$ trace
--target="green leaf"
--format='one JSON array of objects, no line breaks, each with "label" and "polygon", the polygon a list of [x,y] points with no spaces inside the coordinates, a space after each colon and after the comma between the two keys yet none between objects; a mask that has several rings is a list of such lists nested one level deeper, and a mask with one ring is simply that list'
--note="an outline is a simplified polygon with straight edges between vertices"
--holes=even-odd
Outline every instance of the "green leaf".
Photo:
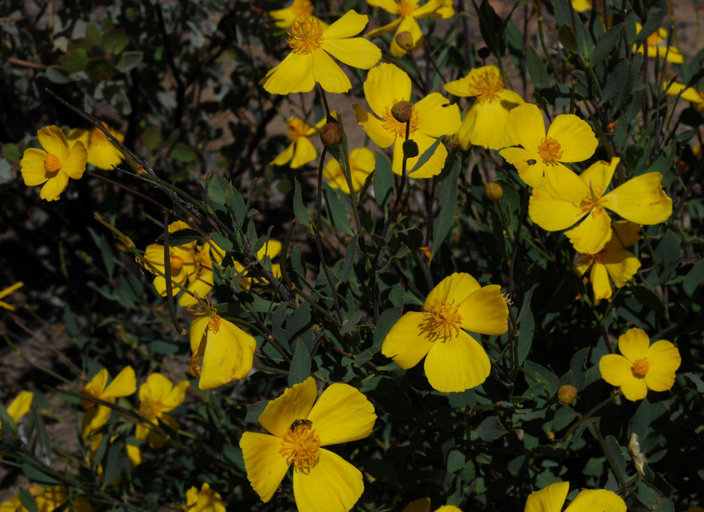
[{"label": "green leaf", "polygon": [[486,442],[490,442],[500,438],[508,433],[507,429],[501,424],[497,417],[491,416],[486,418],[479,424],[475,430],[480,439]]},{"label": "green leaf", "polygon": [[390,163],[386,157],[381,152],[376,152],[375,157],[376,161],[374,181],[374,193],[377,204],[385,209],[391,199],[393,189],[393,174]]},{"label": "green leaf", "polygon": [[295,180],[294,195],[294,202],[293,206],[294,210],[294,214],[297,220],[312,233],[312,228],[309,215],[307,210],[303,203],[302,196],[301,187],[298,181],[299,180]]},{"label": "green leaf", "polygon": [[569,52],[574,53],[577,51],[577,42],[576,35],[573,29],[568,25],[563,25],[559,27],[558,34],[558,40]]},{"label": "green leaf", "polygon": [[335,228],[347,235],[353,235],[347,216],[347,210],[349,206],[348,201],[340,197],[340,195],[334,190],[330,188],[327,184],[323,184],[327,207],[330,217]]},{"label": "green leaf", "polygon": [[113,54],[118,54],[126,47],[127,43],[127,37],[123,29],[115,29],[107,31],[102,34],[102,38],[103,44],[108,51]]},{"label": "green leaf", "polygon": [[289,387],[304,381],[310,375],[311,367],[311,360],[309,352],[304,343],[300,339],[296,343],[294,353],[290,367],[288,383]]},{"label": "green leaf", "polygon": [[153,150],[160,146],[161,142],[161,130],[159,126],[150,126],[146,128],[142,134],[142,142],[147,149]]},{"label": "green leaf", "polygon": [[2,156],[10,162],[19,162],[22,156],[18,146],[12,143],[2,144]]},{"label": "green leaf", "polygon": [[466,462],[465,459],[465,455],[461,451],[457,450],[453,450],[449,452],[447,459],[447,471],[450,473],[454,473],[464,468]]},{"label": "green leaf", "polygon": [[98,234],[89,227],[88,230],[95,243],[98,247],[109,278],[112,279],[116,262],[114,255],[110,246],[104,237]]},{"label": "green leaf", "polygon": [[234,246],[230,239],[224,236],[219,233],[214,232],[210,234],[213,241],[222,249],[226,252],[231,252],[234,250]]},{"label": "green leaf", "polygon": [[697,264],[694,265],[684,277],[683,288],[688,297],[692,297],[697,288],[704,282],[704,260],[700,260]]},{"label": "green leaf", "polygon": [[191,162],[196,160],[197,156],[195,152],[192,148],[187,145],[183,143],[178,143],[173,146],[168,155],[175,160],[186,163]]},{"label": "green leaf", "polygon": [[192,229],[182,229],[169,234],[169,246],[178,246],[187,244],[193,241],[199,240],[201,237],[200,233]]},{"label": "green leaf", "polygon": [[20,488],[18,493],[20,501],[23,507],[29,512],[38,512],[38,507],[36,502],[33,496],[29,492],[24,489]]},{"label": "green leaf", "polygon": [[69,72],[72,73],[83,71],[88,61],[88,52],[84,49],[75,49],[64,54],[59,60],[61,66]]},{"label": "green leaf", "polygon": [[175,354],[179,351],[179,347],[177,344],[166,341],[160,340],[149,342],[148,346],[151,353],[163,355],[168,355]]},{"label": "green leaf", "polygon": [[501,56],[505,54],[505,42],[503,37],[504,25],[501,19],[496,13],[494,9],[487,0],[483,0],[479,7],[475,6],[479,19],[480,32],[484,41],[489,49],[496,55]]},{"label": "green leaf", "polygon": [[659,284],[665,283],[670,277],[681,257],[681,251],[679,239],[672,231],[668,231],[662,238],[655,251],[655,259],[658,264],[659,270]]},{"label": "green leaf", "polygon": [[589,58],[592,67],[599,65],[606,57],[613,54],[617,43],[618,43],[625,28],[625,23],[618,23],[601,36],[597,41],[596,47],[594,49]]},{"label": "green leaf", "polygon": [[531,81],[536,89],[543,89],[549,87],[550,83],[550,79],[546,68],[542,60],[538,55],[533,48],[529,46],[526,51],[526,64],[531,77]]},{"label": "green leaf", "polygon": [[120,476],[122,472],[124,458],[122,454],[123,448],[120,443],[112,443],[108,449],[107,460],[105,465],[103,482],[102,486],[105,488],[117,480]]},{"label": "green leaf", "polygon": [[432,249],[431,254],[435,255],[455,224],[455,217],[457,209],[457,184],[460,164],[459,159],[454,159],[451,171],[445,175],[440,184],[440,188],[438,196],[438,203],[439,207],[437,215],[434,221]]},{"label": "green leaf", "polygon": [[528,306],[518,324],[519,332],[518,336],[517,361],[518,365],[521,365],[527,358],[530,352],[534,335],[535,327],[534,318],[530,306]]},{"label": "green leaf", "polygon": [[85,71],[91,79],[105,79],[110,77],[115,70],[111,61],[102,57],[94,57],[87,60],[85,67]]},{"label": "green leaf", "polygon": [[401,312],[397,309],[388,309],[381,314],[376,324],[376,327],[374,331],[374,346],[380,350],[383,341],[393,326],[401,316]]},{"label": "green leaf", "polygon": [[46,472],[41,469],[29,464],[25,462],[21,464],[21,468],[26,477],[31,481],[41,485],[52,486],[64,483],[53,476],[48,469]]},{"label": "green leaf", "polygon": [[59,84],[63,84],[71,82],[68,70],[67,70],[61,66],[55,65],[47,67],[45,72],[48,80],[54,83]]}]

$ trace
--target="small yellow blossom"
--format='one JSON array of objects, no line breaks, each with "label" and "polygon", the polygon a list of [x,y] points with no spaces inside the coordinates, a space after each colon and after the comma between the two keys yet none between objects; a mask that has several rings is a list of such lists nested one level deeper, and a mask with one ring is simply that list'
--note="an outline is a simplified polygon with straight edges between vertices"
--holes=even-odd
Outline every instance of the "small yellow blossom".
[{"label": "small yellow blossom", "polygon": [[210,292],[214,286],[213,263],[221,264],[226,252],[214,242],[210,240],[205,243],[197,247],[196,255],[197,271],[188,285],[187,292],[182,293],[178,302],[181,307],[188,307],[198,304],[198,299],[204,299]]},{"label": "small yellow blossom", "polygon": [[318,134],[326,122],[326,117],[312,127],[307,124],[300,118],[292,117],[288,120],[287,131],[287,137],[291,142],[284,151],[271,161],[272,165],[282,166],[288,164],[294,169],[302,166],[316,159],[317,155],[316,149],[310,140],[310,138]]},{"label": "small yellow blossom", "polygon": [[[626,512],[627,508],[622,498],[612,491],[601,489],[583,490],[577,496],[563,512],[592,512],[596,511],[603,512]],[[524,512],[560,512],[567,497],[569,489],[569,482],[556,482],[530,494],[526,501]]]},{"label": "small yellow blossom", "polygon": [[[173,430],[178,430],[178,424],[168,413],[184,402],[186,391],[190,384],[186,379],[175,385],[166,377],[159,373],[152,373],[139,388],[139,398],[140,402],[139,409],[140,414],[152,424],[157,425],[159,421],[165,424]],[[148,440],[149,446],[153,448],[161,448],[166,442],[168,438],[152,428],[150,424],[140,423],[136,427],[135,436],[137,440]]]},{"label": "small yellow blossom", "polygon": [[[63,509],[64,504],[68,501],[69,497],[66,487],[61,486],[49,487],[45,487],[35,484],[31,484],[29,488],[29,493],[34,499],[36,503],[38,512],[51,512],[55,510]],[[70,507],[76,512],[93,512],[92,506],[83,497],[77,497],[70,503]]]},{"label": "small yellow blossom", "polygon": [[[33,398],[33,393],[28,391],[21,391],[10,404],[6,409],[7,413],[16,424],[20,419],[20,418],[29,412]],[[2,437],[2,424],[0,421],[0,440]]]},{"label": "small yellow blossom", "polygon": [[579,176],[565,167],[555,167],[540,187],[534,188],[529,203],[529,217],[537,224],[548,231],[558,231],[573,227],[565,233],[578,253],[595,254],[601,251],[612,236],[611,219],[607,210],[611,210],[627,220],[641,224],[650,225],[665,221],[672,214],[672,201],[661,188],[662,175],[656,172],[648,173],[637,176],[606,193],[620,158],[612,158],[611,162],[599,161],[593,164]]},{"label": "small yellow blossom", "polygon": [[[22,282],[17,282],[12,285],[0,291],[0,300],[8,295],[9,295],[23,286],[25,284]],[[15,306],[1,300],[0,301],[0,307],[6,309],[10,311],[16,311]]]},{"label": "small yellow blossom", "polygon": [[287,389],[283,395],[270,402],[257,420],[270,434],[246,432],[241,437],[240,444],[249,481],[263,502],[270,501],[291,465],[293,465],[293,494],[299,512],[348,512],[363,494],[364,486],[362,473],[335,453],[321,447],[362,439],[371,434],[376,418],[373,406],[358,389],[343,383],[332,383],[320,396],[316,402],[317,390],[314,378],[310,377],[303,382]]},{"label": "small yellow blossom", "polygon": [[[361,189],[369,175],[374,172],[376,163],[374,153],[366,147],[353,149],[349,154],[349,162],[352,185],[355,192]],[[327,162],[323,170],[323,174],[330,187],[338,189],[349,195],[349,187],[343,170],[338,161],[331,157]]]},{"label": "small yellow blossom", "polygon": [[383,355],[391,358],[403,369],[412,368],[425,357],[425,372],[431,387],[442,392],[460,392],[481,385],[490,373],[490,361],[482,346],[463,329],[482,334],[500,335],[508,331],[508,308],[498,285],[482,286],[468,273],[454,273],[441,281],[429,294],[425,301],[421,312],[407,312],[392,327],[383,342],[381,351]]},{"label": "small yellow blossom", "polygon": [[199,492],[195,486],[193,486],[186,492],[186,508],[188,512],[226,512],[226,509],[223,503],[221,495],[217,492],[211,489],[208,483],[203,483]]},{"label": "small yellow blossom", "polygon": [[[170,276],[173,288],[173,294],[177,295],[188,282],[192,282],[196,279],[197,271],[196,240],[177,246],[169,246]],[[164,245],[159,244],[151,244],[146,248],[144,256],[147,263],[146,269],[157,276],[152,281],[159,295],[166,296],[166,289]],[[168,229],[169,233],[191,228],[188,224],[182,221],[177,221],[169,224]]]},{"label": "small yellow blossom", "polygon": [[[116,398],[128,396],[136,392],[136,379],[134,369],[130,366],[125,366],[108,385],[109,372],[103,368],[88,382],[81,392],[81,394],[108,402],[113,403]],[[83,439],[87,438],[89,434],[101,428],[109,419],[111,412],[111,408],[82,398],[81,403],[86,412],[83,417],[81,431]]]},{"label": "small yellow blossom", "polygon": [[300,17],[312,17],[314,12],[314,5],[308,0],[293,0],[293,2],[287,7],[281,9],[270,11],[269,14],[275,21],[276,27],[287,29]]},{"label": "small yellow blossom", "polygon": [[[644,53],[644,45],[647,49],[647,57],[652,58],[658,57],[665,58],[668,62],[677,63],[684,63],[684,58],[680,50],[673,46],[669,46],[665,44],[668,38],[668,34],[666,30],[659,27],[656,31],[649,35],[644,43],[634,44],[633,51],[640,53]],[[636,34],[640,33],[642,29],[642,25],[636,22]]]},{"label": "small yellow blossom", "polygon": [[618,338],[618,347],[621,354],[609,354],[602,356],[599,362],[599,369],[603,379],[610,384],[619,387],[626,399],[633,401],[639,400],[646,397],[648,389],[659,392],[668,390],[673,386],[675,379],[675,374],[681,363],[680,351],[668,340],[659,340],[651,345],[647,334],[642,329],[632,328]]},{"label": "small yellow blossom", "polygon": [[665,93],[671,96],[677,96],[681,99],[689,102],[700,112],[704,112],[704,92],[700,91],[677,82],[673,82],[666,86]]},{"label": "small yellow blossom", "polygon": [[461,97],[475,97],[476,101],[465,114],[461,128],[455,137],[462,148],[466,150],[472,145],[476,145],[491,149],[499,149],[509,146],[511,142],[506,132],[506,124],[510,110],[524,103],[523,97],[513,91],[504,88],[504,83],[498,68],[494,66],[484,66],[471,70],[464,78],[449,82],[443,86],[448,93]]},{"label": "small yellow blossom", "polygon": [[[267,257],[270,261],[275,259],[280,253],[282,248],[282,244],[280,241],[269,239],[265,243],[257,252],[257,260],[262,263]],[[238,283],[243,290],[248,290],[253,282],[256,283],[263,281],[257,278],[250,277],[247,269],[239,261],[234,261],[233,265],[236,272],[241,275]],[[281,274],[280,265],[277,263],[272,263],[271,267],[271,271],[274,277],[280,278]]]},{"label": "small yellow blossom", "polygon": [[593,1],[591,0],[572,0],[571,4],[575,11],[580,12],[584,12],[592,8],[593,6]]},{"label": "small yellow blossom", "polygon": [[67,188],[69,178],[79,180],[85,171],[87,154],[84,144],[80,141],[70,144],[63,132],[58,126],[51,125],[38,130],[37,134],[40,144],[45,149],[31,148],[26,149],[20,162],[21,173],[26,186],[35,186],[44,184],[40,192],[40,197],[45,200],[50,201],[58,200],[62,192]]},{"label": "small yellow blossom", "polygon": [[516,168],[521,179],[531,187],[537,187],[545,176],[556,170],[567,169],[563,164],[583,161],[594,155],[598,142],[593,131],[587,122],[572,114],[562,114],[555,117],[546,133],[542,112],[535,104],[522,104],[510,111],[506,124],[507,135],[512,145],[521,147],[508,147],[501,150],[499,155]]},{"label": "small yellow blossom", "polygon": [[273,94],[285,94],[311,91],[318,82],[324,91],[334,93],[343,93],[349,91],[351,87],[350,80],[331,56],[350,66],[363,69],[368,69],[375,65],[381,57],[381,51],[371,42],[361,37],[353,37],[364,29],[368,22],[368,16],[359,14],[352,9],[327,28],[315,17],[299,17],[290,27],[287,42],[292,52],[281,62],[271,69],[261,81],[265,90]]},{"label": "small yellow blossom", "polygon": [[[403,144],[406,139],[407,123],[400,122],[392,114],[393,107],[401,102],[409,102],[411,98],[411,80],[405,72],[391,64],[383,63],[369,71],[364,84],[365,97],[374,115],[358,105],[354,105],[357,121],[373,141],[382,149],[394,145],[393,154],[392,169],[394,173],[402,175]],[[458,106],[451,103],[439,93],[431,93],[412,105],[408,123],[409,139],[415,141],[418,147],[418,155],[407,159],[407,171],[412,178],[428,178],[439,174],[443,169],[447,155],[447,150],[443,144],[439,143],[430,158],[417,169],[413,170],[420,157],[443,135],[454,135],[460,129],[461,121]]]},{"label": "small yellow blossom", "polygon": [[[94,126],[88,130],[80,129],[72,129],[67,136],[70,141],[81,141],[87,149],[87,163],[104,170],[111,170],[121,162],[124,158],[122,153],[108,138],[100,129]],[[124,135],[103,122],[102,125],[108,132],[120,142],[124,142]]]}]

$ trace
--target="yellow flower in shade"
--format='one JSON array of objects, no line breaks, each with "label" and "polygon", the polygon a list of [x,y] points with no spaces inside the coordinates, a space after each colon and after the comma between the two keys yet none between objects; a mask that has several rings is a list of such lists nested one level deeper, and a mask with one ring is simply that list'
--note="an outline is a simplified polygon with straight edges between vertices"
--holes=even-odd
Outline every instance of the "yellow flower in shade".
[{"label": "yellow flower in shade", "polygon": [[[364,184],[367,178],[375,169],[375,157],[373,152],[367,148],[363,147],[352,150],[349,155],[350,174],[353,188],[355,192],[360,190]],[[336,159],[332,158],[327,161],[323,170],[323,174],[330,187],[340,190],[349,195],[349,187],[343,170],[339,163]]]},{"label": "yellow flower in shade", "polygon": [[[282,244],[280,241],[269,239],[265,243],[257,252],[257,260],[262,262],[267,258],[271,260],[275,259],[280,253],[282,248]],[[241,275],[238,283],[243,290],[248,290],[253,282],[258,283],[264,281],[257,278],[248,277],[249,272],[240,262],[234,261],[234,268],[237,273]],[[271,267],[271,271],[275,278],[281,276],[280,264],[276,263],[272,263]]]},{"label": "yellow flower in shade", "polygon": [[565,167],[555,167],[541,186],[534,189],[529,202],[529,215],[534,222],[548,231],[560,231],[574,226],[565,233],[578,253],[597,254],[612,237],[611,219],[606,209],[611,210],[627,220],[641,224],[650,225],[665,221],[672,214],[672,201],[661,188],[662,175],[656,172],[648,173],[635,177],[606,193],[620,158],[612,158],[610,162],[600,161],[594,163],[579,176]]},{"label": "yellow flower in shade", "polygon": [[[152,373],[139,388],[139,398],[140,402],[139,409],[140,414],[152,424],[157,425],[160,421],[173,430],[178,430],[178,424],[168,413],[184,402],[186,391],[190,384],[186,379],[175,385],[166,377],[159,373]],[[135,436],[137,440],[147,440],[151,448],[162,448],[168,438],[155,430],[149,424],[139,423],[136,427]]]},{"label": "yellow flower in shade", "polygon": [[214,286],[213,263],[221,264],[226,252],[212,241],[208,241],[204,244],[197,247],[196,257],[197,259],[197,270],[195,275],[192,280],[188,285],[187,292],[182,293],[179,299],[179,305],[183,307],[188,307],[199,303],[197,298],[203,299],[208,295]]},{"label": "yellow flower in shade", "polygon": [[[9,416],[17,423],[20,419],[22,417],[29,412],[33,398],[33,393],[28,391],[21,391],[10,404],[6,409]],[[2,424],[0,421],[0,440],[2,437]]]},{"label": "yellow flower in shade", "polygon": [[508,308],[498,285],[482,286],[468,273],[454,273],[444,279],[431,291],[426,299],[421,312],[407,312],[395,323],[382,343],[382,354],[391,358],[403,369],[413,368],[425,356],[425,373],[431,386],[440,392],[459,392],[481,385],[490,373],[490,360],[481,345],[463,329],[482,334],[499,335],[507,332]]},{"label": "yellow flower in shade", "polygon": [[[125,366],[108,385],[109,374],[107,370],[103,368],[88,382],[81,392],[81,394],[108,402],[113,403],[116,398],[128,396],[136,392],[136,379],[134,369],[130,366]],[[111,413],[111,408],[82,398],[81,403],[86,412],[83,417],[81,431],[83,439],[87,437],[90,433],[99,429],[107,422]]]},{"label": "yellow flower in shade", "polygon": [[423,34],[417,20],[430,16],[447,18],[455,14],[451,4],[443,0],[431,0],[419,7],[419,0],[366,0],[370,6],[379,7],[392,14],[399,15],[399,18],[390,23],[369,32],[365,37],[376,37],[388,33],[395,29],[394,37],[391,44],[390,51],[393,56],[400,57],[406,54],[407,50],[398,45],[395,36],[402,32],[409,32],[412,37],[412,49],[418,48],[423,42]]},{"label": "yellow flower in shade", "polygon": [[287,42],[292,52],[280,63],[270,70],[261,81],[265,90],[273,94],[285,94],[311,91],[317,82],[325,91],[333,93],[343,93],[350,90],[351,83],[346,75],[331,56],[350,66],[363,69],[368,69],[375,65],[381,57],[381,51],[371,42],[361,37],[352,37],[363,30],[368,22],[368,16],[358,14],[352,9],[327,28],[315,17],[300,17],[291,25]]},{"label": "yellow flower in shade", "polygon": [[677,96],[682,99],[691,102],[696,109],[700,112],[704,112],[704,93],[680,83],[674,82],[668,85],[665,91],[669,96]]},{"label": "yellow flower in shade", "polygon": [[[1,299],[9,295],[23,286],[25,284],[22,282],[17,282],[12,285],[0,291],[0,299]],[[6,309],[10,311],[16,311],[15,306],[1,300],[0,301],[0,308]]]},{"label": "yellow flower in shade", "polygon": [[618,347],[621,354],[609,354],[602,356],[599,362],[599,368],[602,378],[610,384],[619,387],[626,399],[633,401],[639,400],[646,397],[648,389],[655,391],[667,391],[673,386],[675,379],[675,373],[681,363],[680,351],[668,340],[659,340],[651,345],[647,334],[642,329],[632,328],[618,338]]},{"label": "yellow flower in shade", "polygon": [[[428,497],[415,500],[409,503],[403,508],[402,512],[430,512],[431,501]],[[461,512],[461,509],[455,506],[451,505],[444,505],[435,510],[435,512]]]},{"label": "yellow flower in shade", "polygon": [[[288,7],[278,10],[270,11],[269,14],[275,21],[276,27],[287,29],[300,17],[312,17],[314,12],[314,5],[308,0],[294,0]],[[328,25],[319,20],[317,20],[325,27]]]},{"label": "yellow flower in shade", "polygon": [[[684,63],[684,57],[680,50],[673,46],[666,45],[668,38],[668,34],[666,30],[660,27],[656,31],[649,35],[644,43],[634,44],[633,51],[644,54],[644,45],[647,50],[647,57],[652,58],[665,58],[668,62],[677,63]],[[636,34],[640,33],[642,29],[642,25],[636,22]]]},{"label": "yellow flower in shade", "polygon": [[[357,120],[367,134],[379,147],[384,148],[394,145],[392,167],[393,173],[402,174],[403,146],[406,135],[406,124],[395,119],[391,111],[396,104],[402,101],[409,102],[411,98],[411,80],[405,72],[391,64],[384,63],[369,71],[364,86],[365,98],[376,117],[360,106],[354,104]],[[417,170],[413,170],[420,157],[443,135],[453,135],[460,129],[461,120],[458,106],[451,103],[439,93],[431,93],[413,105],[409,121],[410,125],[409,136],[418,146],[418,156],[407,159],[407,171],[412,178],[427,178],[438,174],[442,171],[447,155],[447,150],[441,142],[430,158]]]},{"label": "yellow flower in shade", "polygon": [[[80,129],[73,129],[69,131],[68,138],[71,141],[81,141],[87,149],[87,163],[104,170],[111,170],[121,162],[124,158],[122,152],[116,147],[112,143],[104,133],[96,127],[93,127],[88,130]],[[122,143],[125,136],[102,121],[102,126],[114,137]]]},{"label": "yellow flower in shade", "polygon": [[593,1],[591,0],[572,0],[572,6],[576,12],[584,12],[592,8],[593,6]]},{"label": "yellow flower in shade", "polygon": [[40,129],[37,133],[40,144],[45,149],[31,148],[26,149],[20,162],[21,173],[26,186],[35,186],[44,184],[40,192],[40,197],[45,200],[50,201],[58,200],[61,193],[67,188],[69,179],[80,179],[85,171],[87,154],[85,146],[80,141],[70,144],[63,132],[58,126],[51,125]]},{"label": "yellow flower in shade", "polygon": [[463,149],[467,150],[470,145],[476,145],[491,149],[499,149],[509,146],[511,142],[505,131],[506,123],[510,110],[524,102],[521,96],[513,91],[504,88],[504,83],[499,70],[494,66],[483,66],[470,71],[467,76],[461,79],[449,82],[443,86],[448,93],[461,97],[473,96],[477,99],[465,115],[460,130],[455,137]]},{"label": "yellow flower in shade", "polygon": [[[70,502],[70,507],[65,507],[66,502],[70,499],[66,488],[62,486],[49,487],[45,487],[35,484],[31,484],[29,488],[29,493],[34,499],[36,503],[38,512],[52,512],[56,510],[68,510],[72,509],[76,512],[93,512],[92,506],[83,497],[77,497]],[[27,509],[21,508],[19,510],[25,510]]]},{"label": "yellow flower in shade", "polygon": [[27,510],[25,507],[24,509],[18,493],[8,500],[0,503],[0,512],[23,512]]},{"label": "yellow flower in shade", "polygon": [[589,280],[592,286],[594,298],[594,304],[598,305],[602,299],[610,299],[612,295],[612,289],[609,278],[613,281],[617,288],[623,287],[635,274],[642,265],[637,257],[631,252],[624,249],[636,243],[639,238],[640,224],[625,221],[614,222],[613,228],[615,235],[606,244],[602,250],[595,254],[579,254],[575,265],[579,275],[583,275],[591,269]]},{"label": "yellow flower in shade", "polygon": [[309,139],[319,133],[322,128],[326,123],[325,118],[320,121],[313,127],[309,126],[301,118],[290,117],[287,128],[287,136],[291,141],[288,147],[274,159],[270,164],[280,166],[289,164],[291,168],[298,168],[316,159],[317,157],[317,152],[313,144]]},{"label": "yellow flower in shade", "polygon": [[[582,490],[563,512],[592,512],[596,511],[603,512],[626,512],[627,508],[622,498],[612,491],[601,489]],[[569,482],[556,482],[530,494],[526,501],[524,512],[560,512],[565,502],[569,489]]]},{"label": "yellow flower in shade", "polygon": [[247,376],[252,368],[256,342],[254,338],[231,322],[222,318],[217,313],[212,312],[196,315],[190,326],[190,342],[192,351],[191,370],[192,374],[200,377],[199,385],[200,389],[212,389]]},{"label": "yellow flower in shade", "polygon": [[195,485],[189,489],[186,494],[186,509],[190,512],[226,512],[226,508],[223,503],[221,495],[217,492],[211,489],[208,483],[203,483],[199,492]]},{"label": "yellow flower in shade", "polygon": [[[177,246],[169,246],[170,269],[173,294],[177,295],[188,282],[192,282],[196,277],[197,265],[196,240]],[[144,256],[147,263],[146,269],[156,275],[153,281],[154,286],[160,295],[165,296],[166,292],[164,246],[159,244],[151,244],[146,248]],[[168,229],[169,233],[191,228],[187,223],[180,221],[170,223]]]},{"label": "yellow flower in shade", "polygon": [[358,389],[343,383],[333,383],[324,391],[316,402],[317,390],[314,378],[310,377],[303,382],[287,389],[283,395],[270,402],[257,420],[270,434],[246,432],[241,437],[240,444],[249,481],[263,502],[268,502],[277,490],[290,465],[294,465],[293,478],[293,491],[296,504],[299,512],[345,512],[351,509],[362,494],[364,487],[362,473],[335,453],[320,447],[363,439],[371,434],[376,418],[374,407]]},{"label": "yellow flower in shade", "polygon": [[534,104],[523,104],[511,110],[506,123],[507,135],[512,145],[519,145],[523,147],[508,147],[501,150],[499,155],[516,168],[521,179],[531,187],[537,187],[544,176],[556,169],[567,169],[562,163],[579,162],[590,158],[595,152],[598,142],[592,130],[587,122],[572,114],[563,114],[556,116],[546,134],[542,111]]}]

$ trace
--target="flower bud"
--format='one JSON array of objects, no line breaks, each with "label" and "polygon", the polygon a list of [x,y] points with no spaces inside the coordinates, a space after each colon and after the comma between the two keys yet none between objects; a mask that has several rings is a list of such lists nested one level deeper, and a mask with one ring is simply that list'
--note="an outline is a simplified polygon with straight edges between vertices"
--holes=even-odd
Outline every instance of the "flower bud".
[{"label": "flower bud", "polygon": [[569,405],[573,403],[577,395],[577,388],[571,385],[564,385],[559,388],[558,393],[558,401],[566,405]]},{"label": "flower bud", "polygon": [[339,144],[341,140],[342,136],[342,129],[341,125],[337,122],[331,121],[326,124],[323,128],[321,134],[321,140],[325,146],[335,146]]},{"label": "flower bud", "polygon": [[489,182],[485,184],[484,189],[485,196],[492,201],[498,201],[503,195],[503,191],[501,185],[495,182]]},{"label": "flower bud", "polygon": [[402,123],[407,123],[411,119],[413,108],[410,102],[404,100],[398,102],[392,107],[391,112],[392,116],[398,121]]},{"label": "flower bud", "polygon": [[398,45],[402,49],[406,51],[410,51],[414,48],[414,43],[412,34],[408,31],[402,31],[395,36],[395,40]]}]

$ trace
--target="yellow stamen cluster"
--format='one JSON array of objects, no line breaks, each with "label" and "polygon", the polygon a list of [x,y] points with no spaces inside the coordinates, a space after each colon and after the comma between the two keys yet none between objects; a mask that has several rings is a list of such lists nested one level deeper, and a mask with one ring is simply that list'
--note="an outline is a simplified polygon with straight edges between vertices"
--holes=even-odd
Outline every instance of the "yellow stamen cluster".
[{"label": "yellow stamen cluster", "polygon": [[429,310],[423,311],[424,318],[420,326],[420,330],[428,340],[433,342],[437,341],[446,342],[459,334],[462,317],[458,312],[458,307],[453,300],[448,301],[435,299]]},{"label": "yellow stamen cluster", "polygon": [[159,414],[164,407],[163,403],[153,400],[149,398],[144,398],[140,403],[139,410],[141,415],[148,419],[154,421],[158,418]]},{"label": "yellow stamen cluster", "polygon": [[[393,107],[401,101],[395,99],[385,109],[382,120],[382,125],[385,130],[405,138],[406,132],[406,123],[401,122],[396,119],[391,112]],[[409,135],[414,133],[419,123],[419,117],[415,107],[411,106],[412,109],[409,122],[410,122]]]},{"label": "yellow stamen cluster", "polygon": [[399,15],[404,18],[411,16],[414,11],[418,8],[418,0],[399,0],[398,7]]},{"label": "yellow stamen cluster", "polygon": [[55,155],[50,153],[46,157],[44,161],[44,168],[47,173],[54,173],[60,170],[62,166],[61,160]]},{"label": "yellow stamen cluster", "polygon": [[538,148],[538,151],[545,164],[554,165],[561,158],[563,154],[560,143],[556,140],[546,136],[541,142]]},{"label": "yellow stamen cluster", "polygon": [[295,141],[306,136],[306,134],[310,128],[310,126],[298,118],[294,118],[289,121],[287,127],[287,136],[290,140]]},{"label": "yellow stamen cluster", "polygon": [[289,428],[284,432],[279,453],[285,459],[287,464],[294,464],[294,469],[300,473],[307,474],[318,464],[320,456],[320,440],[315,430],[312,429],[312,424],[311,420],[299,419],[293,422]]},{"label": "yellow stamen cluster", "polygon": [[221,318],[218,314],[213,314],[210,319],[208,323],[208,331],[210,331],[216,333],[220,331]]},{"label": "yellow stamen cluster", "polygon": [[287,43],[291,48],[293,53],[300,54],[307,54],[320,47],[323,41],[323,28],[320,22],[316,19],[312,17],[301,17],[290,27]]},{"label": "yellow stamen cluster", "polygon": [[600,189],[595,190],[590,182],[590,195],[582,200],[579,206],[583,212],[588,212],[596,208],[603,208],[601,205],[603,191]]},{"label": "yellow stamen cluster", "polygon": [[644,378],[649,370],[649,363],[646,357],[635,361],[634,362],[632,368],[633,375],[638,378]]},{"label": "yellow stamen cluster", "polygon": [[504,83],[501,76],[496,73],[492,73],[487,71],[473,77],[469,84],[469,92],[471,96],[475,96],[479,102],[491,102],[495,100],[498,94],[504,87]]}]

